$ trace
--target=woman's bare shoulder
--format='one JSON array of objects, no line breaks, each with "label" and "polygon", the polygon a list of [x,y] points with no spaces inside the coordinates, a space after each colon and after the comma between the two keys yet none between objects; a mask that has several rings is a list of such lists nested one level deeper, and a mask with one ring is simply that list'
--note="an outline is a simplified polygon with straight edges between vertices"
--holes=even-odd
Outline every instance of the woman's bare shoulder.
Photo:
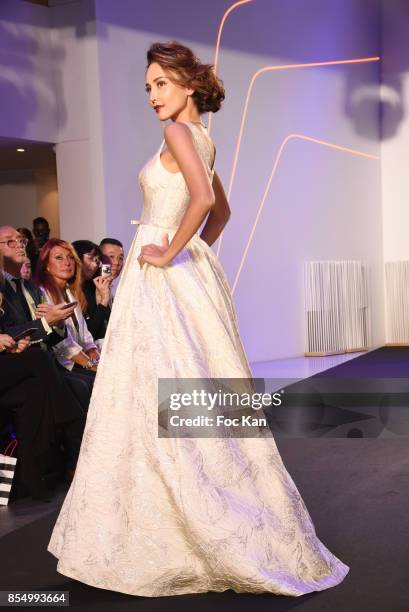
[{"label": "woman's bare shoulder", "polygon": [[175,121],[165,126],[164,130],[164,134],[165,140],[171,139],[172,140],[179,139],[183,138],[184,140],[188,135],[191,139],[191,131],[189,127],[183,122]]}]

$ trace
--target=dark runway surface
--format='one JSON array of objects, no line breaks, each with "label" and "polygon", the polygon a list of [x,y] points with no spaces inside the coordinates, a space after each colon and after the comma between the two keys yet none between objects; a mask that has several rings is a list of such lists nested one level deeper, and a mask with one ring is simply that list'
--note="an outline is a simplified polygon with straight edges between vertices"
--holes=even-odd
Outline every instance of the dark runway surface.
[{"label": "dark runway surface", "polygon": [[348,378],[360,377],[363,378],[409,378],[409,347],[383,347],[378,349],[371,351],[361,356],[329,369],[316,376],[330,376]]},{"label": "dark runway surface", "polygon": [[[333,553],[350,566],[350,572],[342,584],[332,589],[296,598],[270,595],[252,595],[227,592],[151,599],[135,597],[93,588],[64,577],[56,572],[56,560],[45,550],[58,513],[55,508],[39,518],[33,511],[31,523],[20,526],[0,537],[1,568],[0,575],[0,589],[65,590],[70,592],[70,605],[79,609],[161,611],[207,610],[267,611],[272,612],[296,609],[302,612],[409,612],[409,438],[391,439],[300,438],[276,440],[285,464],[297,485],[313,519],[318,536]],[[409,350],[383,348],[338,367],[352,366],[359,377],[371,377],[370,371],[381,377],[405,377],[404,370],[409,369]],[[0,523],[13,523],[13,504],[0,510]],[[353,376],[351,370],[341,376]],[[396,369],[391,364],[396,357]]]}]

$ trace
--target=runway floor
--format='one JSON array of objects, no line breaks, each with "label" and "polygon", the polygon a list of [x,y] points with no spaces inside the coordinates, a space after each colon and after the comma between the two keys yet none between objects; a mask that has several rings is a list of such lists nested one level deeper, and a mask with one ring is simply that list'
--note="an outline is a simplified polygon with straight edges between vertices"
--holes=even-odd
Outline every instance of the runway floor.
[{"label": "runway floor", "polygon": [[[56,572],[56,560],[45,550],[64,495],[61,490],[51,505],[40,505],[23,499],[0,510],[0,546],[1,556],[0,589],[65,590],[70,592],[70,605],[79,609],[160,611],[191,610],[194,605],[195,612],[224,610],[277,612],[296,608],[301,612],[409,612],[409,458],[408,439],[375,439],[315,438],[311,439],[281,439],[277,442],[284,461],[303,497],[315,524],[317,534],[330,550],[351,567],[350,572],[342,584],[335,588],[297,598],[269,595],[253,595],[228,592],[151,599],[135,597],[93,588],[64,577]],[[384,350],[367,354],[367,364],[380,376],[402,377],[409,360],[409,351],[398,350],[388,354]],[[359,376],[371,376],[360,358],[349,362]],[[391,367],[395,359],[397,368]]]}]

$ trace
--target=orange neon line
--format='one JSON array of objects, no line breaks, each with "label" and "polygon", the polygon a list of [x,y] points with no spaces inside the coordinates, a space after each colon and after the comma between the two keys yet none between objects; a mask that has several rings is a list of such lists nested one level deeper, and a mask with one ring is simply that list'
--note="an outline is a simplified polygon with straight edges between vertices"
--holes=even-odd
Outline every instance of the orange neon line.
[{"label": "orange neon line", "polygon": [[[219,26],[217,39],[215,48],[214,71],[217,75],[218,60],[221,37],[224,25],[227,18],[232,11],[239,6],[253,1],[254,0],[241,0],[236,2],[229,7],[225,12],[222,18]],[[209,135],[211,130],[212,118],[213,114],[209,113],[208,119],[208,123],[207,127]]]},{"label": "orange neon line", "polygon": [[243,254],[240,263],[232,288],[232,294],[234,293],[252,241],[258,222],[266,200],[269,192],[272,181],[274,177],[284,149],[290,140],[295,140],[295,139],[307,141],[340,151],[348,153],[357,156],[372,160],[380,160],[379,156],[373,155],[325,141],[300,134],[290,134],[283,140],[276,156],[270,176],[263,196],[257,212],[256,217]]},{"label": "orange neon line", "polygon": [[[235,177],[241,143],[243,135],[244,127],[247,117],[249,102],[255,81],[262,74],[266,72],[280,71],[284,70],[293,69],[318,67],[362,63],[375,62],[380,60],[379,56],[365,58],[344,60],[329,61],[310,63],[294,64],[271,66],[264,67],[256,71],[251,80],[247,93],[242,116],[232,169],[230,179],[227,196],[228,202],[230,200],[233,184]],[[218,246],[216,256],[219,257],[224,232],[222,232],[219,238]]]}]

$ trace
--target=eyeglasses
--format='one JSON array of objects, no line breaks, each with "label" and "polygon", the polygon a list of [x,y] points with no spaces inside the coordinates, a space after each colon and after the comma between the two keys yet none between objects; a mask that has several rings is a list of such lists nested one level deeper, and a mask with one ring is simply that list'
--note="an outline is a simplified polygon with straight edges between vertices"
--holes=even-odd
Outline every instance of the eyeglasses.
[{"label": "eyeglasses", "polygon": [[0,242],[0,244],[7,244],[8,247],[12,249],[17,247],[17,245],[20,245],[26,247],[29,241],[27,240],[29,239],[12,239],[4,242]]}]

